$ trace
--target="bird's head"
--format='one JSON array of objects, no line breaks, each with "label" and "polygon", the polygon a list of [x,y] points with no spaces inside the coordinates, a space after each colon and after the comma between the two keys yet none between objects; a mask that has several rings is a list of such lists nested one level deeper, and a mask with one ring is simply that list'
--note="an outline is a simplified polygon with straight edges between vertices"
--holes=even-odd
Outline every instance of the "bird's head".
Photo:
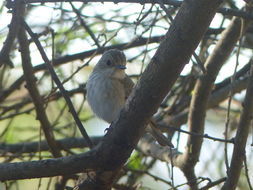
[{"label": "bird's head", "polygon": [[94,69],[95,72],[98,72],[104,75],[105,76],[113,78],[122,79],[125,77],[126,62],[126,58],[124,53],[122,51],[114,49],[113,49],[106,51],[98,62]]}]

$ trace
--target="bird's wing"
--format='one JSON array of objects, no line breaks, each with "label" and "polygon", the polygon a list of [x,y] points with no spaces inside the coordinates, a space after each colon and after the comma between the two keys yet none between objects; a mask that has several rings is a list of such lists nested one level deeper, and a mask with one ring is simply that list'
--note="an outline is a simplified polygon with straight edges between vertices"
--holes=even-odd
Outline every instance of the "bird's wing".
[{"label": "bird's wing", "polygon": [[126,76],[122,81],[123,87],[124,85],[126,99],[127,99],[131,92],[135,84],[134,83],[128,75],[126,75]]}]

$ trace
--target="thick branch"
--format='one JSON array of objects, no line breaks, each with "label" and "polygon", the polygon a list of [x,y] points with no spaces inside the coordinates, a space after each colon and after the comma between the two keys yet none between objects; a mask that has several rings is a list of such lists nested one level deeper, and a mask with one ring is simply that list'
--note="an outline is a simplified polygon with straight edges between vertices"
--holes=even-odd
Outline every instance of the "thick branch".
[{"label": "thick branch", "polygon": [[161,43],[157,51],[130,96],[126,105],[121,112],[119,119],[112,124],[112,131],[105,136],[104,143],[100,144],[98,157],[102,157],[106,154],[111,155],[118,155],[111,157],[105,158],[104,162],[106,166],[103,171],[99,172],[94,179],[96,185],[100,184],[100,188],[89,188],[92,189],[109,189],[114,177],[118,170],[125,162],[136,145],[144,130],[144,126],[149,118],[155,113],[164,98],[175,82],[184,66],[189,60],[191,56],[205,32],[215,13],[220,1],[208,0],[197,1],[191,0],[185,0],[166,36],[165,40]]},{"label": "thick branch", "polygon": [[69,175],[90,170],[98,169],[100,165],[99,164],[99,159],[96,159],[96,155],[94,155],[95,151],[89,152],[83,154],[66,157],[37,161],[24,162],[14,163],[4,163],[0,164],[0,181],[10,180],[27,179],[33,178],[50,177],[62,175]]},{"label": "thick branch", "polygon": [[[100,186],[92,189],[101,189],[105,190],[110,188],[114,178],[119,170],[129,157],[132,151],[135,147],[139,139],[144,132],[145,124],[150,117],[155,113],[162,101],[178,77],[184,66],[189,60],[191,56],[204,34],[214,15],[216,10],[220,3],[220,0],[185,0],[167,34],[165,39],[161,44],[158,49],[137,85],[128,99],[127,104],[122,111],[118,120],[113,123],[111,128],[100,144],[88,153],[82,155],[81,163],[76,161],[75,163],[68,161],[68,173],[79,172],[80,168],[87,169],[95,169],[97,172],[93,183]],[[63,169],[56,163],[51,162],[50,169],[55,168],[55,175],[62,175]],[[36,168],[36,173],[42,175],[47,171],[49,166],[42,168],[40,164],[40,168]],[[27,167],[24,172],[29,172],[30,167]],[[0,164],[0,171],[8,171],[2,169]],[[39,161],[35,163],[43,163]],[[0,176],[6,179],[5,176]]]}]

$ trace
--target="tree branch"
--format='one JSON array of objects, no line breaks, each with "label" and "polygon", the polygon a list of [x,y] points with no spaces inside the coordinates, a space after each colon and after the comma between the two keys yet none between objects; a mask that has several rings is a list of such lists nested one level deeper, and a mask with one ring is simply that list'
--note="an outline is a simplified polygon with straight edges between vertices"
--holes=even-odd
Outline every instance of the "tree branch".
[{"label": "tree branch", "polygon": [[66,101],[67,104],[69,108],[69,110],[73,117],[81,133],[89,145],[90,148],[92,148],[92,142],[89,137],[81,122],[69,97],[67,93],[67,92],[59,79],[52,66],[44,50],[37,37],[32,31],[28,25],[24,22],[23,23],[25,28],[35,43],[41,55],[43,60],[45,61],[47,68],[49,71],[54,81],[62,94],[62,95]]},{"label": "tree branch", "polygon": [[235,143],[231,162],[230,167],[228,171],[228,177],[224,184],[222,188],[222,190],[231,190],[236,189],[236,188],[239,178],[245,154],[245,148],[249,132],[250,124],[252,120],[253,116],[253,64],[253,60],[251,63],[251,68],[250,73],[251,73],[247,88],[245,99],[243,104],[243,108],[238,127],[235,139]]},{"label": "tree branch", "polygon": [[76,14],[80,23],[82,26],[90,36],[93,40],[97,47],[99,48],[101,47],[98,40],[93,32],[90,28],[85,22],[82,18],[80,13],[78,9],[77,10],[71,1],[69,2],[73,10]]},{"label": "tree branch", "polygon": [[[249,77],[244,77],[246,78],[236,80],[234,83],[229,84],[226,86],[218,90],[215,90],[210,96],[207,106],[208,109],[212,108],[216,106],[223,101],[228,97],[230,93],[235,94],[242,91],[243,90],[247,87],[247,84]],[[160,125],[163,126],[167,126],[165,125],[179,127],[187,122],[187,118],[189,113],[189,109],[185,111],[180,113],[179,114],[172,117],[170,116],[165,116],[163,120],[161,121]],[[168,132],[170,135],[171,137],[171,133],[174,133],[167,127],[168,128],[163,127],[164,132]]]},{"label": "tree branch", "polygon": [[38,161],[33,161],[13,163],[4,163],[0,164],[0,181],[13,180],[28,179],[33,178],[50,177],[62,175],[69,175],[81,172],[92,170],[96,170],[102,167],[101,166],[95,154],[95,151],[91,151],[89,152],[72,156],[44,160]]},{"label": "tree branch", "polygon": [[[191,101],[189,115],[188,119],[189,131],[203,135],[204,131],[205,119],[206,111],[208,107],[208,100],[213,86],[216,78],[222,66],[228,58],[234,47],[236,43],[246,29],[250,22],[244,23],[246,24],[241,24],[241,19],[235,17],[227,29],[223,32],[222,37],[217,44],[212,54],[208,58],[205,65],[206,67],[206,72],[201,78],[197,80],[194,90],[194,94]],[[185,175],[188,181],[192,181],[196,178],[194,170],[196,163],[198,162],[203,140],[203,138],[201,137],[188,136],[187,146],[186,150],[181,159],[179,155],[180,164],[179,167],[181,168]],[[196,181],[194,184],[190,183],[191,189],[198,189]],[[242,26],[244,27],[241,32]]]},{"label": "tree branch", "polygon": [[18,3],[13,3],[12,14],[12,18],[11,22],[9,26],[9,31],[5,41],[3,44],[3,46],[0,52],[0,67],[4,64],[6,64],[10,66],[11,67],[13,67],[13,64],[10,58],[10,52],[15,39],[19,30],[20,24],[21,24],[20,21],[19,17],[21,9],[20,10],[21,2],[20,0],[16,2]]},{"label": "tree branch", "polygon": [[[40,142],[29,142],[12,144],[0,143],[0,152],[1,154],[10,153],[16,154],[29,153],[36,153],[39,151],[48,151],[49,149],[49,147],[47,141],[42,141]],[[59,147],[59,149],[64,150],[68,150],[74,148],[82,148],[89,147],[83,138],[77,138],[71,137],[73,138],[67,138],[59,140],[56,140],[57,143]],[[96,145],[102,138],[102,136],[99,136],[95,137],[91,137],[92,142]]]},{"label": "tree branch", "polygon": [[[57,66],[70,62],[77,60],[82,60],[88,58],[96,53],[96,55],[100,55],[101,54],[107,50],[112,49],[116,49],[123,50],[127,49],[144,45],[147,43],[156,43],[160,42],[163,37],[164,39],[164,36],[153,36],[155,37],[147,38],[138,38],[134,39],[129,42],[105,47],[101,47],[100,49],[94,49],[70,55],[67,55],[54,59],[53,63],[54,65],[52,66]],[[16,80],[12,85],[5,90],[0,91],[0,102],[2,102],[8,97],[16,90],[19,89],[19,88],[24,81],[24,76],[22,76]],[[41,64],[33,67],[33,71],[36,72],[42,71],[47,69],[46,62]]]},{"label": "tree branch", "polygon": [[[100,55],[101,54],[107,50],[111,49],[115,49],[124,50],[145,45],[148,43],[150,44],[154,43],[158,43],[164,38],[163,34],[162,36],[154,36],[150,38],[146,38],[142,37],[131,40],[129,42],[120,44],[112,45],[106,47],[102,47],[98,49],[93,49],[70,55],[67,55],[54,59],[53,64],[55,66],[57,66],[68,63],[68,62],[72,62],[76,60],[82,60],[91,57],[96,51],[96,55]],[[11,93],[18,89],[20,87],[24,80],[24,76],[22,76],[16,80],[11,86],[6,89],[1,91],[0,94],[0,102],[4,101],[5,99],[11,95]],[[48,69],[47,68],[45,63],[43,63],[36,66],[34,66],[33,70],[34,72],[38,72],[44,70]],[[212,31],[214,30],[210,29],[206,34],[208,35],[213,33]]]},{"label": "tree branch", "polygon": [[[3,119],[9,116],[4,116],[4,114],[8,113],[6,112],[15,111],[18,109],[21,109],[32,102],[33,101],[29,98],[25,98],[19,102],[15,104],[4,107],[2,107],[2,112],[0,112],[1,117],[0,118],[1,121]],[[45,94],[46,95],[42,95],[44,102],[45,103],[46,103],[57,100],[62,97],[62,94],[58,91],[49,95]],[[81,93],[85,96],[86,93],[85,84],[81,84],[78,88],[75,88],[67,91],[68,95],[69,96],[71,97],[75,95],[75,94],[79,94]],[[16,113],[14,114],[18,114],[20,113]]]},{"label": "tree branch", "polygon": [[[100,144],[87,153],[79,155],[73,164],[73,157],[65,157],[69,160],[65,162],[61,159],[48,160],[50,166],[43,165],[43,161],[31,162],[40,164],[40,167],[36,168],[36,177],[48,174],[48,168],[53,169],[54,175],[62,175],[61,172],[65,172],[60,165],[53,161],[60,161],[63,165],[68,162],[68,174],[87,169],[93,169],[97,172],[90,184],[88,180],[84,183],[92,189],[99,189],[106,190],[110,188],[114,179],[118,172],[130,155],[144,131],[145,125],[147,121],[156,111],[162,101],[177,79],[184,66],[189,60],[191,56],[208,27],[221,1],[219,0],[185,0],[182,5],[178,13],[165,38],[161,43],[158,49],[144,73],[127,101],[126,105],[121,112],[120,116],[113,124]],[[32,175],[29,172],[32,167],[21,168],[15,170],[21,172],[25,179],[28,175],[31,179]],[[1,176],[2,173],[8,172],[10,168],[4,167],[0,165],[1,174],[0,179],[3,180],[9,179],[5,176]],[[21,166],[18,162],[15,166]],[[25,178],[22,172],[26,173]]]},{"label": "tree branch", "polygon": [[[61,154],[56,142],[55,139],[52,129],[44,108],[44,104],[39,92],[36,86],[36,79],[33,73],[32,68],[31,59],[30,57],[29,44],[25,31],[23,27],[20,27],[19,31],[18,32],[18,40],[20,45],[20,49],[22,60],[22,65],[26,82],[26,85],[32,99],[35,106],[37,117],[38,121],[39,120],[47,141],[50,147],[51,152],[54,157],[61,157]],[[20,9],[24,11],[25,8],[23,4]],[[19,18],[22,23],[22,15],[23,17],[22,13]]]},{"label": "tree branch", "polygon": [[107,167],[96,175],[93,180],[96,185],[100,184],[99,188],[95,187],[89,189],[101,189],[105,190],[109,189],[117,172],[127,159],[136,145],[140,137],[143,133],[146,122],[156,111],[164,98],[178,77],[184,66],[189,60],[191,56],[208,27],[215,13],[216,9],[219,5],[221,1],[208,0],[198,1],[190,0],[186,0],[181,7],[165,38],[161,43],[158,49],[143,74],[140,80],[135,87],[127,101],[126,105],[121,112],[119,119],[112,124],[112,131],[105,136],[104,142],[97,148],[102,151],[98,156],[103,158],[103,151],[110,155],[118,155],[106,159],[105,162]]},{"label": "tree branch", "polygon": [[221,183],[222,183],[226,180],[225,176],[224,178],[218,179],[219,180],[209,182],[207,185],[199,189],[200,190],[207,190]]},{"label": "tree branch", "polygon": [[[96,2],[98,3],[111,2],[116,4],[121,3],[130,3],[147,4],[160,4],[161,2],[161,0],[71,0],[71,2],[93,3]],[[246,19],[253,19],[253,14],[245,12],[245,11],[238,10],[226,8],[221,8],[217,9],[217,12],[222,14],[224,15],[235,16],[240,17]],[[66,2],[70,2],[67,0],[26,0],[25,3],[47,3]],[[182,1],[176,0],[162,0],[162,3],[165,5],[170,5],[176,7],[180,7],[182,3]],[[8,2],[7,7],[10,8],[13,6],[13,2],[11,0],[7,0]]]},{"label": "tree branch", "polygon": [[176,149],[172,149],[169,147],[163,146],[165,147],[163,147],[158,144],[154,142],[152,142],[151,138],[145,137],[147,138],[143,138],[138,144],[137,150],[138,150],[147,156],[149,156],[153,158],[157,159],[164,162],[171,163],[172,158],[173,160],[177,158],[177,156],[178,156],[183,153],[177,151]]}]

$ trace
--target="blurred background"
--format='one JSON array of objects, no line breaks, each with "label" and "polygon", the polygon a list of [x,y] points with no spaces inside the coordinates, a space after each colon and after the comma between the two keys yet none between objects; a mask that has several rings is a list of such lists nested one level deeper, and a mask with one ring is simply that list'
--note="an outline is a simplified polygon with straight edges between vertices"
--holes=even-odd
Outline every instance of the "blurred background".
[{"label": "blurred background", "polygon": [[[65,3],[40,3],[28,4],[25,17],[27,23],[38,36],[41,43],[49,58],[53,62],[55,71],[67,90],[85,128],[90,136],[103,136],[108,125],[94,116],[86,101],[85,94],[85,84],[94,66],[100,57],[104,47],[121,49],[125,52],[128,62],[126,71],[136,83],[157,49],[160,41],[168,30],[172,22],[164,11],[158,4],[104,3]],[[25,85],[18,43],[14,41],[10,54],[13,66],[3,65],[0,70],[0,161],[4,163],[45,159],[53,157],[48,151],[26,151],[19,150],[11,152],[6,150],[8,146],[31,142],[41,142],[45,140],[40,124],[36,117],[35,109]],[[172,118],[187,110],[190,98],[194,92],[193,88],[197,78],[201,76],[202,72],[197,62],[205,62],[207,58],[212,52],[217,42],[221,38],[221,34],[231,22],[232,16],[227,14],[217,13],[204,37],[196,51],[199,60],[192,56],[190,63],[186,65],[178,80],[164,101],[157,113],[158,118],[165,113]],[[172,167],[171,162],[164,162],[146,155],[137,149],[132,155],[125,167],[125,170],[118,182],[127,184],[138,189],[177,189],[181,190],[188,189],[187,182],[183,174],[177,167]],[[37,86],[43,99],[46,112],[53,129],[56,139],[63,139],[81,136],[64,100],[61,96],[48,71],[34,43],[30,39],[30,47],[32,63],[37,81]],[[227,124],[228,128],[227,135],[228,140],[234,137],[241,112],[246,86],[244,81],[236,93],[232,93],[230,109],[228,103],[228,98],[208,110],[205,125],[204,134],[224,140],[224,134]],[[200,188],[204,186],[211,180],[216,180],[226,176],[225,153],[224,148],[226,143],[204,138],[201,154],[196,169]],[[220,89],[235,72],[243,70],[249,63],[252,53],[252,43],[253,27],[249,26],[246,34],[235,47],[229,58],[220,71],[215,83]],[[0,184],[0,189],[18,190],[23,189],[53,189],[58,178],[50,178],[10,181]],[[253,181],[252,146],[252,131],[251,129],[246,150],[247,166],[248,172],[243,168],[237,190],[245,190],[250,189],[247,176]],[[8,27],[11,21],[12,15],[5,5],[5,1],[0,1],[0,47],[2,46],[9,31]],[[181,132],[175,132],[172,141],[180,152],[184,152],[187,141],[188,135]],[[239,10],[245,5],[244,1],[227,0],[221,7]],[[84,152],[88,148],[80,147],[62,151],[64,156]],[[167,5],[167,9],[172,19],[176,14],[179,7]],[[230,162],[233,145],[227,143],[227,158]],[[234,80],[240,82],[246,79],[246,72]],[[185,121],[181,126],[181,130],[189,130]],[[74,180],[69,180],[67,186],[74,186]],[[211,189],[221,189],[219,185]]]}]

